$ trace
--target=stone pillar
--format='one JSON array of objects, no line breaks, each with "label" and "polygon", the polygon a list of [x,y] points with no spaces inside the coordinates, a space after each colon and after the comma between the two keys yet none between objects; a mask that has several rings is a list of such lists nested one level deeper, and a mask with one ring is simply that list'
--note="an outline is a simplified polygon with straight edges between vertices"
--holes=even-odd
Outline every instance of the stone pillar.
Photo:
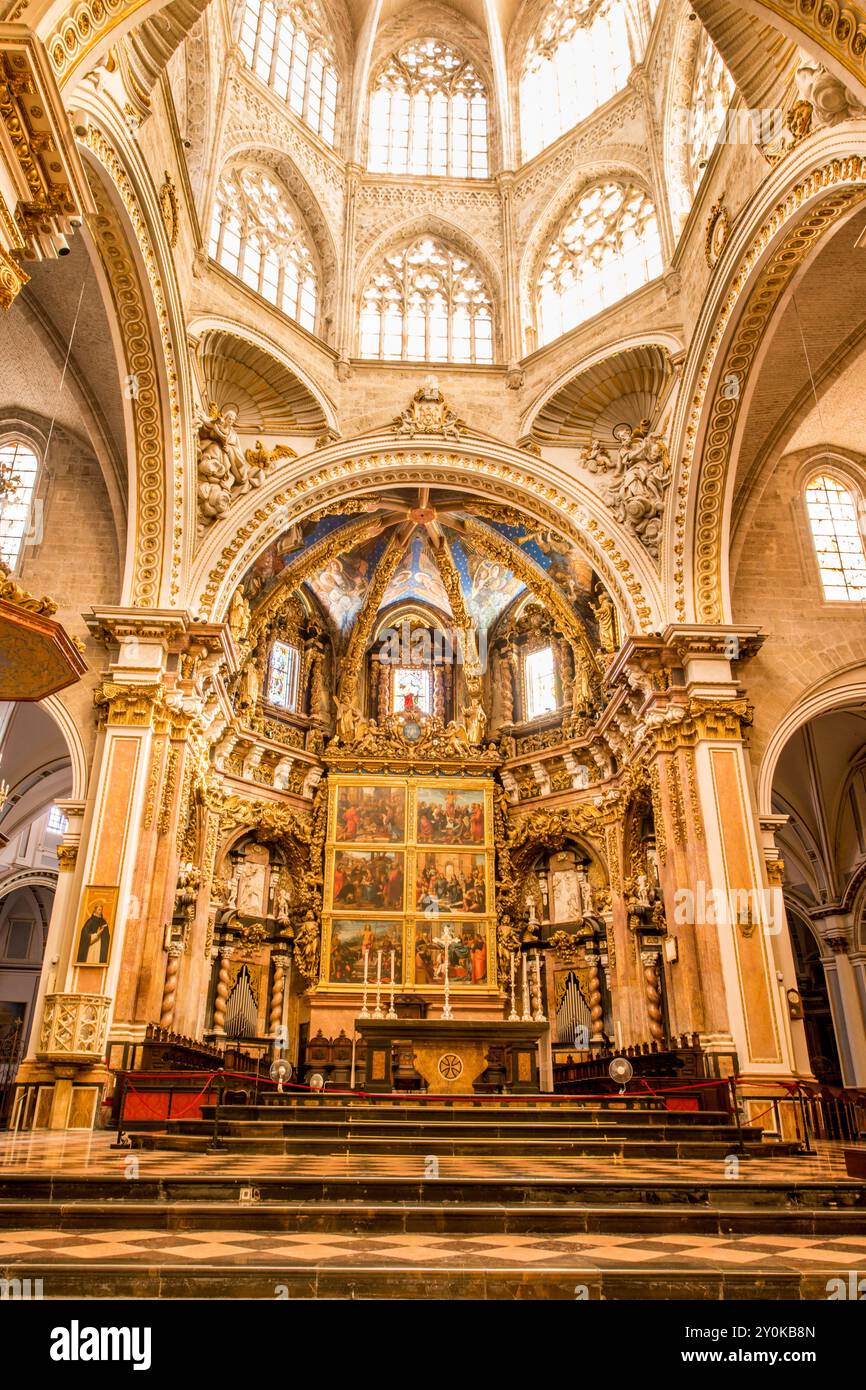
[{"label": "stone pillar", "polygon": [[792,1018],[788,1001],[788,990],[798,990],[796,969],[783,892],[784,861],[780,857],[775,835],[790,818],[786,815],[761,816],[759,821],[764,851],[764,864],[770,892],[770,916],[774,930],[771,939],[776,966],[777,981],[781,999],[782,1016],[787,1029],[797,1075],[804,1081],[814,1082],[806,1035],[805,1020]]},{"label": "stone pillar", "polygon": [[843,1085],[866,1089],[866,1012],[863,1007],[863,973],[855,968],[850,956],[852,929],[849,918],[835,916],[822,919],[818,924],[822,942],[822,959],[842,1072]]}]

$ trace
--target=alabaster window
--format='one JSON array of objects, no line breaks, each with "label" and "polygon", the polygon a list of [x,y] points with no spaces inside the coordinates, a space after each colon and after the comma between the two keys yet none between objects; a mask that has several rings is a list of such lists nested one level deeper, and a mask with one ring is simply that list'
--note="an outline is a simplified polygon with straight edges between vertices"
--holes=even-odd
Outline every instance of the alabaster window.
[{"label": "alabaster window", "polygon": [[553,0],[527,48],[520,83],[520,119],[523,156],[526,160],[546,147],[625,87],[633,64],[629,42],[624,0]]},{"label": "alabaster window", "polygon": [[431,672],[427,668],[401,667],[394,670],[393,679],[392,712],[396,713],[406,708],[410,695],[415,706],[427,714],[433,714]]},{"label": "alabaster window", "polygon": [[0,441],[0,564],[11,571],[18,564],[25,539],[33,535],[32,505],[39,464],[37,456],[29,445],[19,440]]},{"label": "alabaster window", "polygon": [[428,38],[410,43],[391,57],[375,81],[371,95],[368,168],[373,171],[404,174],[483,178],[488,176],[488,110],[485,86],[475,69],[462,55],[438,39]]},{"label": "alabaster window", "polygon": [[655,208],[650,197],[637,187],[609,183],[588,188],[570,208],[545,254],[535,285],[535,309],[539,345],[546,344],[615,302],[661,273],[662,255]]},{"label": "alabaster window", "polygon": [[809,482],[806,489],[806,507],[818,561],[824,596],[826,600],[866,601],[866,560],[858,520],[858,500],[852,488],[830,475],[818,475]]},{"label": "alabaster window", "polygon": [[247,0],[242,20],[239,43],[246,63],[310,128],[330,145],[334,144],[338,83],[333,57],[318,29],[320,24],[305,5],[274,4],[271,0]]},{"label": "alabaster window", "polygon": [[466,257],[429,237],[423,237],[387,255],[368,283],[361,298],[360,349],[362,357],[386,360],[489,362],[493,360],[493,324],[491,298],[481,275]]},{"label": "alabaster window", "polygon": [[67,818],[57,805],[52,805],[48,813],[47,824],[47,831],[52,834],[59,835],[64,834],[68,826],[68,822]]},{"label": "alabaster window", "polygon": [[234,169],[224,174],[217,191],[211,228],[210,255],[257,293],[310,331],[316,325],[317,279],[315,264],[306,231],[286,193],[267,170],[257,168]]},{"label": "alabaster window", "polygon": [[691,99],[686,116],[688,126],[687,139],[690,192],[694,196],[723,126],[734,92],[733,81],[723,59],[702,25],[695,60]]},{"label": "alabaster window", "polygon": [[524,659],[524,683],[527,720],[537,719],[557,709],[556,676],[554,654],[551,647],[547,646],[527,654]]},{"label": "alabaster window", "polygon": [[269,664],[267,694],[268,703],[290,712],[297,710],[300,658],[299,650],[293,645],[277,640],[272,643]]}]

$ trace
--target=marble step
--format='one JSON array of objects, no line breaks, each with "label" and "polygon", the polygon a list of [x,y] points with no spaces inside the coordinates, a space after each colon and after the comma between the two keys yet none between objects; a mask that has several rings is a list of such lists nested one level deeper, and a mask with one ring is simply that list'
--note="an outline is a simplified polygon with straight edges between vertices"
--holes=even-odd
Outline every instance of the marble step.
[{"label": "marble step", "polygon": [[[27,1277],[44,1281],[45,1299],[124,1299],[138,1302],[152,1299],[231,1300],[237,1299],[455,1301],[507,1300],[574,1301],[577,1296],[590,1300],[666,1301],[741,1300],[777,1301],[826,1300],[828,1279],[838,1276],[838,1264],[811,1262],[808,1269],[763,1268],[752,1262],[745,1271],[726,1268],[675,1269],[658,1263],[622,1269],[573,1268],[567,1269],[510,1268],[458,1267],[336,1268],[330,1265],[289,1267],[277,1258],[270,1266],[207,1264],[161,1265],[156,1255],[146,1262],[120,1263],[87,1260],[86,1265],[28,1259]],[[15,1278],[21,1267],[0,1262],[0,1278]]]},{"label": "marble step", "polygon": [[603,1207],[702,1209],[766,1211],[775,1218],[821,1211],[866,1214],[866,1184],[850,1179],[815,1179],[804,1162],[802,1179],[798,1174],[799,1160],[789,1160],[790,1170],[778,1178],[750,1178],[748,1161],[741,1165],[737,1181],[727,1175],[724,1160],[719,1163],[718,1176],[662,1177],[657,1174],[622,1176],[599,1167],[598,1174],[562,1177],[450,1176],[426,1179],[422,1176],[304,1176],[263,1174],[254,1162],[242,1174],[199,1173],[111,1176],[33,1171],[0,1175],[0,1201],[62,1205],[85,1200],[122,1213],[130,1205],[145,1202],[165,1206],[219,1202],[247,1212],[244,1194],[257,1193],[256,1210],[260,1203],[300,1203],[313,1209],[328,1204],[383,1208],[393,1204],[421,1209],[431,1202],[459,1211],[469,1206],[520,1208],[592,1209]]},{"label": "marble step", "polygon": [[[688,1142],[734,1143],[739,1135],[736,1126],[728,1124],[683,1125],[660,1118],[653,1127],[625,1122],[614,1124],[607,1122],[560,1124],[499,1122],[477,1125],[471,1121],[445,1120],[399,1120],[358,1118],[321,1120],[312,1124],[266,1120],[244,1116],[225,1115],[220,1111],[219,1134],[224,1137],[350,1140],[364,1138],[405,1140],[466,1139],[483,1142],[490,1140],[511,1140],[522,1146],[526,1141],[566,1143],[586,1139],[602,1141],[637,1140],[644,1142],[682,1139]],[[212,1135],[214,1113],[198,1119],[177,1119],[168,1132],[184,1135]],[[745,1142],[760,1143],[762,1134],[761,1129],[743,1127],[740,1132]]]},{"label": "marble step", "polygon": [[[531,1204],[408,1202],[323,1201],[319,1202],[253,1200],[139,1201],[132,1198],[115,1202],[82,1198],[57,1201],[29,1198],[0,1201],[0,1230],[100,1231],[115,1228],[187,1232],[210,1230],[286,1233],[419,1234],[527,1234],[557,1237],[575,1233],[646,1234],[774,1235],[844,1237],[866,1233],[866,1207],[794,1207],[784,1210],[742,1206],[730,1208],[713,1203],[713,1194],[707,1193],[709,1201],[659,1205],[637,1202],[560,1205],[540,1202]],[[427,1184],[432,1193],[438,1184]]]},{"label": "marble step", "polygon": [[[617,1157],[696,1160],[721,1159],[731,1150],[731,1141],[723,1139],[695,1141],[684,1138],[669,1140],[607,1138],[543,1139],[487,1138],[476,1136],[449,1138],[426,1134],[411,1138],[388,1136],[377,1138],[350,1134],[342,1138],[288,1135],[245,1137],[220,1132],[223,1152],[254,1156],[347,1154],[360,1156],[416,1155],[540,1157],[561,1155],[606,1158],[612,1161]],[[135,1147],[169,1152],[204,1153],[210,1146],[210,1134],[205,1127],[197,1133],[140,1133],[132,1135]],[[797,1146],[756,1143],[746,1147],[755,1155],[789,1155]]]}]

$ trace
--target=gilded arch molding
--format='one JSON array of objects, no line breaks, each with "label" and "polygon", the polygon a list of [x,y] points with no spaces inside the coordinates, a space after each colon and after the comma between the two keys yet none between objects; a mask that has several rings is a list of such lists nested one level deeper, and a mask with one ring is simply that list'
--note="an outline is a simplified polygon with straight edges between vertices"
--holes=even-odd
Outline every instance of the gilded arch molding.
[{"label": "gilded arch molding", "polygon": [[531,459],[506,446],[479,447],[468,442],[464,450],[432,445],[425,449],[395,447],[394,439],[371,439],[364,450],[340,443],[295,461],[291,467],[272,481],[265,496],[246,500],[246,508],[237,515],[234,532],[225,525],[214,527],[198,557],[189,592],[189,606],[205,620],[220,620],[240,579],[259,553],[290,525],[308,519],[332,502],[350,502],[396,485],[444,486],[520,507],[542,527],[551,527],[579,548],[601,577],[629,627],[638,634],[653,631],[662,623],[662,607],[658,579],[639,545],[604,518],[594,496],[544,460]]},{"label": "gilded arch molding", "polygon": [[[84,142],[110,179],[136,239],[146,279],[145,287],[126,240],[126,230],[102,183],[95,175],[90,181],[99,209],[95,232],[122,332],[128,378],[136,383],[130,397],[136,441],[136,488],[130,499],[130,516],[134,524],[132,564],[124,585],[134,606],[157,606],[167,598],[174,603],[180,595],[184,554],[184,498],[187,493],[184,413],[169,303],[151,235],[132,184],[113,145],[97,127],[90,124]],[[158,346],[150,328],[152,316],[159,334]]]},{"label": "gilded arch molding", "polygon": [[686,381],[683,396],[689,413],[677,435],[682,440],[678,475],[673,493],[677,503],[666,553],[673,557],[673,598],[678,621],[724,622],[728,603],[726,589],[726,516],[735,435],[752,370],[776,307],[798,271],[828,230],[866,198],[866,157],[856,152],[825,160],[797,179],[779,199],[749,243],[729,281],[730,288],[716,316],[698,368],[693,363],[691,396]]}]

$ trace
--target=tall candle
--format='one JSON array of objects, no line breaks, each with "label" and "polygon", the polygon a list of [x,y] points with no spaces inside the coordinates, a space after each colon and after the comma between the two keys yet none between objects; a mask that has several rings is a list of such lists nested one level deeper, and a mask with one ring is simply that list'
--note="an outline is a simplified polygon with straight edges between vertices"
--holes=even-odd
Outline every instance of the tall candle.
[{"label": "tall candle", "polygon": [[378,948],[377,955],[377,984],[381,984],[382,958],[382,948]]},{"label": "tall candle", "polygon": [[364,962],[364,973],[363,978],[365,986],[368,982],[369,949],[370,948],[365,947],[363,952]]},{"label": "tall candle", "polygon": [[395,982],[395,951],[392,947],[391,952],[391,956],[390,977],[392,984]]}]

